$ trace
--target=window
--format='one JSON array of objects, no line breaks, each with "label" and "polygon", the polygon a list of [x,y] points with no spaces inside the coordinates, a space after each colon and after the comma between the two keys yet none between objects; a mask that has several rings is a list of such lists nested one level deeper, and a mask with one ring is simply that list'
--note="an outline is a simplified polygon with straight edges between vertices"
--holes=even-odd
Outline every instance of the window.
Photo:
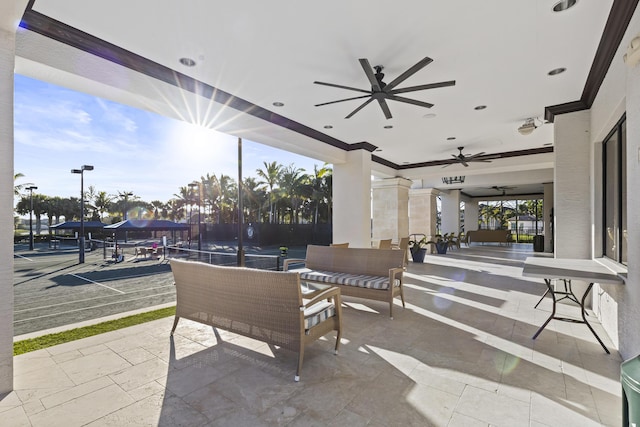
[{"label": "window", "polygon": [[627,262],[627,236],[626,187],[626,116],[622,118],[603,142],[603,246],[603,255],[626,266]]}]

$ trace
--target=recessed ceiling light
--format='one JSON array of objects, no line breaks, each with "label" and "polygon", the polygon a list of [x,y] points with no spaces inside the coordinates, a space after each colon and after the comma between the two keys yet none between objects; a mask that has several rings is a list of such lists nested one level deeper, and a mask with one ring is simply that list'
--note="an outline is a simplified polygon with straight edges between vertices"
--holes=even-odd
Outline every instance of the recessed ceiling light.
[{"label": "recessed ceiling light", "polygon": [[554,76],[562,73],[566,71],[566,68],[562,67],[561,67],[554,69],[548,72],[549,77],[550,76]]},{"label": "recessed ceiling light", "polygon": [[386,125],[385,124],[384,129],[390,129],[394,127],[391,125]]},{"label": "recessed ceiling light", "polygon": [[475,107],[474,106],[474,110],[482,110],[487,108],[487,106],[485,105],[479,105]]},{"label": "recessed ceiling light", "polygon": [[331,129],[334,127],[331,125],[325,125],[324,128],[327,129]]},{"label": "recessed ceiling light", "polygon": [[280,107],[284,106],[284,103],[280,102],[273,102],[273,106]]},{"label": "recessed ceiling light", "polygon": [[192,67],[196,65],[196,61],[190,58],[184,57],[179,59],[179,62],[183,65],[188,67]]},{"label": "recessed ceiling light", "polygon": [[423,116],[423,118],[428,119],[435,118],[436,116],[436,114],[434,113],[428,113]]},{"label": "recessed ceiling light", "polygon": [[574,6],[577,2],[577,0],[562,0],[554,5],[552,9],[555,12],[561,12],[566,10]]},{"label": "recessed ceiling light", "polygon": [[454,140],[457,138],[455,137],[448,137],[447,140],[452,141],[450,140]]}]

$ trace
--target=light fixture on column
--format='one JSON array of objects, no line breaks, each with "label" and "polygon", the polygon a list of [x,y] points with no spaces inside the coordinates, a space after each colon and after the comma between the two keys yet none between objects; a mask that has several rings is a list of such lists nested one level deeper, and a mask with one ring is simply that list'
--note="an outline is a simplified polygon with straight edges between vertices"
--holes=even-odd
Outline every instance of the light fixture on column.
[{"label": "light fixture on column", "polygon": [[449,184],[464,183],[465,179],[465,176],[455,176],[451,177],[442,177],[442,182],[445,184]]},{"label": "light fixture on column", "polygon": [[630,67],[633,67],[640,62],[640,35],[639,35],[632,39],[628,47],[626,52],[623,57],[624,62]]}]

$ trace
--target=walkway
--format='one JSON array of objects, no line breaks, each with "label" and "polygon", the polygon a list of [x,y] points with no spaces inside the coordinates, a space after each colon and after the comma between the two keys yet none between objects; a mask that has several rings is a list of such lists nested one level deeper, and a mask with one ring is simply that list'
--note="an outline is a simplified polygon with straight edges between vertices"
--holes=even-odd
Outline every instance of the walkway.
[{"label": "walkway", "polygon": [[[168,336],[172,319],[164,319],[15,357],[15,391],[0,401],[3,424],[14,426],[260,426],[348,425],[353,426],[619,426],[621,406],[619,378],[620,357],[598,322],[593,325],[613,354],[607,356],[584,325],[552,321],[536,341],[530,338],[550,312],[549,299],[533,308],[545,288],[541,281],[520,277],[522,263],[532,245],[505,247],[485,245],[428,257],[422,265],[410,265],[406,277],[407,309],[394,309],[395,319],[390,321],[386,304],[346,298],[343,313],[345,330],[340,355],[332,355],[331,340],[321,340],[308,347],[300,383],[293,382],[296,355],[220,331],[220,343],[211,328],[182,320],[172,341]],[[563,304],[561,310],[569,315],[580,315],[575,305]]]}]

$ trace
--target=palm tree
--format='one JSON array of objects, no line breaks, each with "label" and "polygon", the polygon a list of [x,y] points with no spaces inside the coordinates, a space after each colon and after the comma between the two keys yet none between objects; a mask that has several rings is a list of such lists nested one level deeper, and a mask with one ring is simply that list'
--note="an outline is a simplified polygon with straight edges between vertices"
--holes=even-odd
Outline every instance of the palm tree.
[{"label": "palm tree", "polygon": [[218,223],[220,223],[220,214],[222,214],[222,221],[225,223],[233,223],[235,219],[236,210],[238,198],[237,197],[237,183],[229,176],[221,174],[219,178],[220,192],[221,195],[220,200],[220,210],[218,218]]},{"label": "palm tree", "polygon": [[201,177],[202,187],[202,195],[203,199],[202,201],[205,212],[205,219],[206,217],[206,208],[209,207],[209,215],[213,223],[214,210],[219,212],[220,207],[219,206],[221,193],[218,178],[213,174],[208,174],[205,176]]},{"label": "palm tree", "polygon": [[155,200],[150,203],[151,208],[152,206],[154,220],[155,219],[159,219],[162,217],[163,211],[165,208],[165,204],[159,200]]},{"label": "palm tree", "polygon": [[303,174],[304,169],[296,168],[293,163],[281,171],[280,183],[279,185],[283,192],[283,198],[287,199],[291,212],[290,223],[298,223],[298,211],[304,198],[311,193],[311,187],[308,182],[308,177]]},{"label": "palm tree", "polygon": [[93,201],[93,205],[98,215],[100,221],[104,220],[103,219],[104,213],[108,212],[110,208],[112,203],[113,197],[108,195],[105,191],[100,191],[94,196]]},{"label": "palm tree", "polygon": [[14,175],[14,195],[16,196],[20,195],[20,193],[25,187],[35,185],[31,183],[27,183],[16,185],[15,182],[16,180],[25,176],[25,175],[21,173],[17,173],[15,174]]},{"label": "palm tree", "polygon": [[319,208],[322,202],[326,202],[326,177],[332,173],[332,169],[326,163],[320,168],[316,165],[314,165],[314,174],[310,176],[310,183],[312,190],[311,198],[314,210],[313,221],[314,224],[318,224]]},{"label": "palm tree", "polygon": [[265,160],[264,165],[264,169],[257,169],[256,172],[258,176],[264,180],[258,183],[265,186],[269,189],[269,222],[272,223],[274,222],[274,212],[273,208],[274,200],[274,189],[280,177],[282,166],[275,161],[268,164]]}]

